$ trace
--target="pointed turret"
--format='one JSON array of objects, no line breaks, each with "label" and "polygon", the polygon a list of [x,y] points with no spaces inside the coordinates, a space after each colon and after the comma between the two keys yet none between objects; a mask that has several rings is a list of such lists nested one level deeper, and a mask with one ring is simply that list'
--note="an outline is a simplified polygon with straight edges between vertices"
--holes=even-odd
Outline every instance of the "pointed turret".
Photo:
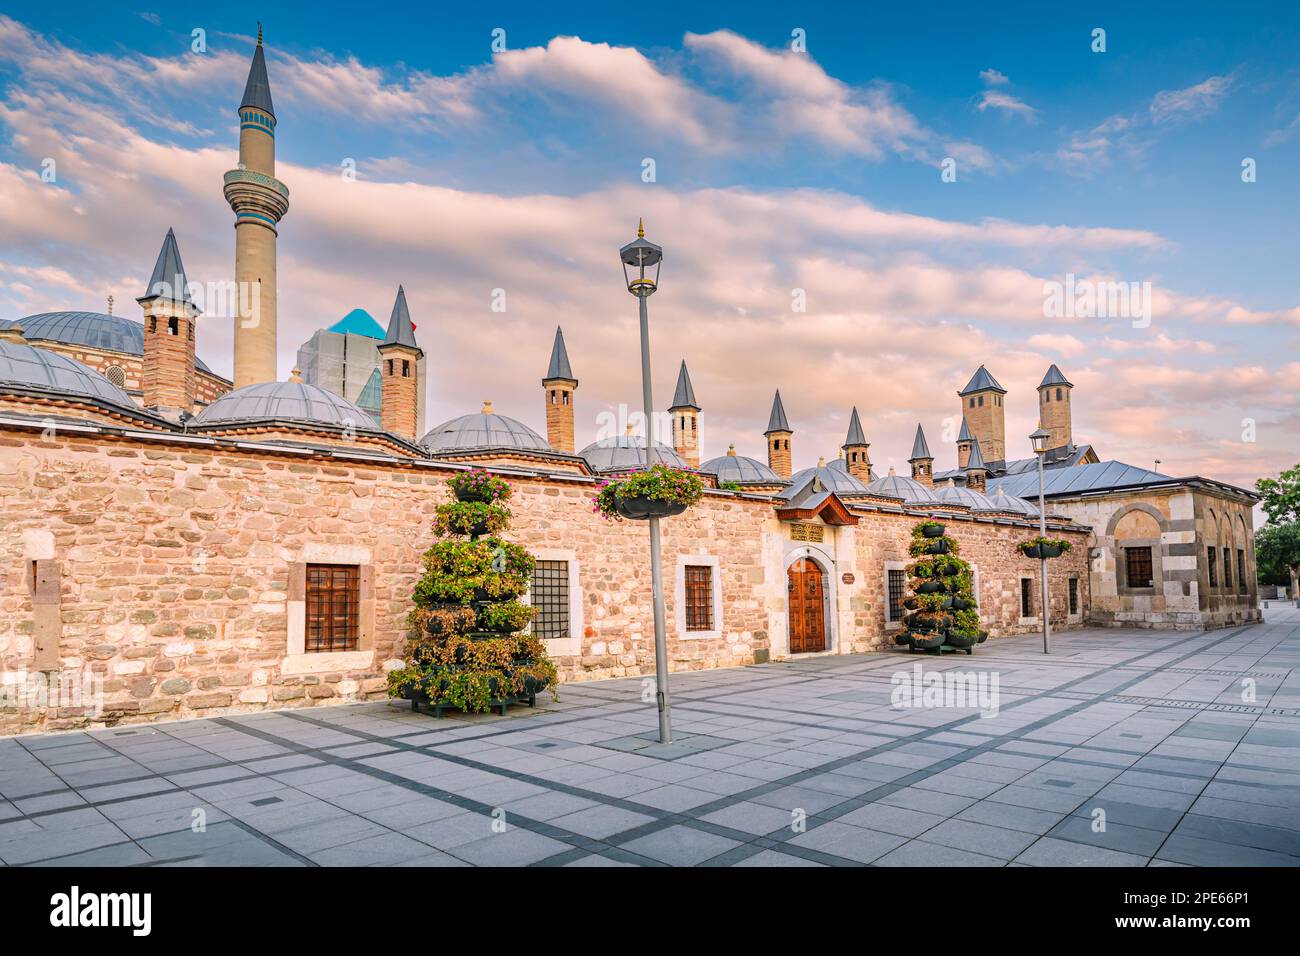
[{"label": "pointed turret", "polygon": [[700,408],[697,403],[685,361],[683,359],[680,368],[672,405],[669,410],[672,416],[674,449],[686,462],[692,468],[698,468],[700,463],[699,444],[699,418]]},{"label": "pointed turret", "polygon": [[972,448],[976,441],[965,416],[963,416],[961,428],[957,437],[958,459],[958,468],[965,468]]},{"label": "pointed turret", "polygon": [[982,364],[972,376],[966,387],[959,392],[963,415],[968,420],[970,430],[979,444],[985,461],[992,463],[1005,461],[1005,419],[1004,398],[1007,391]]},{"label": "pointed turret", "polygon": [[848,473],[865,484],[871,481],[871,466],[869,458],[869,444],[865,438],[856,405],[852,410],[845,442],[842,448],[842,456],[845,461]]},{"label": "pointed turret", "polygon": [[144,406],[156,409],[175,420],[181,412],[192,413],[196,394],[195,321],[200,313],[188,294],[188,283],[174,231],[169,229],[164,239],[154,266],[145,295],[137,299],[144,312],[143,354],[140,381]]},{"label": "pointed turret", "polygon": [[1051,433],[1048,443],[1049,451],[1073,445],[1072,428],[1071,395],[1073,385],[1064,375],[1056,364],[1052,364],[1037,389],[1040,400],[1040,425]]},{"label": "pointed turret", "polygon": [[791,445],[792,431],[787,420],[779,389],[775,393],[765,435],[768,443],[768,466],[783,479],[789,479],[792,474],[792,456]]},{"label": "pointed turret", "polygon": [[965,470],[966,483],[968,488],[983,493],[986,487],[987,471],[980,449],[980,442],[973,442]]},{"label": "pointed turret", "polygon": [[240,105],[241,110],[249,107],[261,110],[274,117],[274,113],[262,41],[261,25],[259,24],[258,39]]},{"label": "pointed turret", "polygon": [[547,372],[542,382],[546,407],[547,441],[555,450],[572,454],[575,449],[574,420],[574,394],[579,382],[573,375],[561,327],[557,326]]},{"label": "pointed turret", "polygon": [[420,363],[425,355],[416,342],[413,325],[403,287],[399,285],[385,338],[377,348],[381,359],[381,420],[383,429],[410,441],[415,441],[419,436]]},{"label": "pointed turret", "polygon": [[911,467],[912,478],[928,486],[933,486],[933,457],[929,449],[922,426],[918,423],[912,451],[909,460]]}]

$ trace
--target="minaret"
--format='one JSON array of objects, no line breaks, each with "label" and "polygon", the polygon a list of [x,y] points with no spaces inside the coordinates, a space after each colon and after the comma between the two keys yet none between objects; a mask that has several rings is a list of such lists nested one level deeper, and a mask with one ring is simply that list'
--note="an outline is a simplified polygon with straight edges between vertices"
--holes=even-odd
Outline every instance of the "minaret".
[{"label": "minaret", "polygon": [[971,431],[981,446],[982,456],[986,462],[1005,462],[1005,419],[1004,398],[1006,391],[982,364],[974,374],[965,388],[958,393],[961,399],[963,415],[968,422]]},{"label": "minaret", "polygon": [[981,453],[979,442],[974,442],[971,447],[970,454],[965,469],[966,484],[969,489],[982,493],[986,490],[987,469]]},{"label": "minaret", "polygon": [[418,396],[418,381],[417,366],[424,353],[417,345],[403,287],[399,287],[385,338],[379,346],[382,393],[381,404],[382,426],[384,430],[412,441],[417,440]]},{"label": "minaret", "polygon": [[555,450],[572,454],[575,450],[574,417],[573,399],[578,383],[572,372],[561,328],[557,326],[553,347],[546,377],[542,380],[546,405],[547,441]]},{"label": "minaret", "polygon": [[965,468],[971,452],[971,448],[975,443],[975,438],[964,415],[961,428],[957,439],[958,459],[958,468]]},{"label": "minaret", "polygon": [[698,424],[699,414],[701,410],[696,401],[686,364],[684,359],[681,364],[672,405],[669,410],[673,421],[672,432],[674,449],[692,469],[698,469],[700,462]]},{"label": "minaret", "polygon": [[1070,397],[1073,385],[1065,377],[1056,364],[1052,364],[1038,387],[1040,403],[1039,425],[1051,433],[1047,449],[1056,449],[1072,445],[1072,421]]},{"label": "minaret", "polygon": [[277,307],[276,258],[277,224],[289,207],[289,189],[275,177],[275,132],[276,126],[259,23],[258,40],[239,109],[240,123],[239,167],[224,175],[224,196],[236,215],[236,311],[234,334],[234,387],[276,380],[277,361],[276,348]]},{"label": "minaret", "polygon": [[792,474],[792,458],[791,445],[792,431],[788,423],[778,388],[775,394],[767,429],[765,433],[768,445],[768,465],[779,476],[784,479],[789,479]]},{"label": "minaret", "polygon": [[930,451],[921,425],[918,423],[912,451],[909,460],[912,478],[929,487],[933,487],[933,457]]},{"label": "minaret", "polygon": [[145,294],[137,299],[144,312],[143,356],[141,378],[144,406],[166,412],[192,412],[196,392],[195,321],[200,312],[190,299],[188,283],[173,230],[169,229],[164,239]]},{"label": "minaret", "polygon": [[871,466],[869,458],[869,444],[866,440],[862,429],[857,408],[853,407],[846,437],[842,450],[848,473],[866,484],[871,481]]}]

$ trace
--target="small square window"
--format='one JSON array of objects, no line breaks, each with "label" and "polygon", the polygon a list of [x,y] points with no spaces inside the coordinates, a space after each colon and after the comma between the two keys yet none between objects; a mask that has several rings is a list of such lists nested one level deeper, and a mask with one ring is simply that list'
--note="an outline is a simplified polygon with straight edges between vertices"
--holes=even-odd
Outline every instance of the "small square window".
[{"label": "small square window", "polygon": [[359,644],[359,622],[360,584],[359,567],[355,565],[326,565],[308,564],[306,568],[306,623],[305,652],[336,652],[357,651]]}]

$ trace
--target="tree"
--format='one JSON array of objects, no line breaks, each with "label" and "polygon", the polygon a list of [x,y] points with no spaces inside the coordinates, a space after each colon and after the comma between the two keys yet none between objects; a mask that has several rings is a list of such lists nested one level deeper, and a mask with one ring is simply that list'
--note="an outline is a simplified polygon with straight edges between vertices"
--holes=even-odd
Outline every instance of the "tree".
[{"label": "tree", "polygon": [[1256,487],[1262,496],[1261,506],[1273,524],[1279,525],[1300,522],[1300,463],[1295,466],[1282,472],[1277,479],[1263,478],[1257,481]]},{"label": "tree", "polygon": [[1270,523],[1260,528],[1255,537],[1257,564],[1260,581],[1266,583],[1285,583],[1289,580],[1292,595],[1300,595],[1297,585],[1300,581],[1300,520],[1284,523]]}]

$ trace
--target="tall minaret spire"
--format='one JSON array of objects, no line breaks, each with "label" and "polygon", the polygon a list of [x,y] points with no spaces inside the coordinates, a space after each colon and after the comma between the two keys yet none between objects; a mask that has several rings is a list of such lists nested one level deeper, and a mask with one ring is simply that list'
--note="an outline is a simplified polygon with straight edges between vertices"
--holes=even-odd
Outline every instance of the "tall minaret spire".
[{"label": "tall minaret spire", "polygon": [[239,110],[240,123],[239,166],[224,175],[224,195],[236,215],[236,274],[237,290],[234,338],[234,387],[277,379],[276,333],[277,313],[276,251],[277,225],[289,207],[289,189],[275,177],[275,133],[277,123],[273,108],[259,22],[258,38]]}]

